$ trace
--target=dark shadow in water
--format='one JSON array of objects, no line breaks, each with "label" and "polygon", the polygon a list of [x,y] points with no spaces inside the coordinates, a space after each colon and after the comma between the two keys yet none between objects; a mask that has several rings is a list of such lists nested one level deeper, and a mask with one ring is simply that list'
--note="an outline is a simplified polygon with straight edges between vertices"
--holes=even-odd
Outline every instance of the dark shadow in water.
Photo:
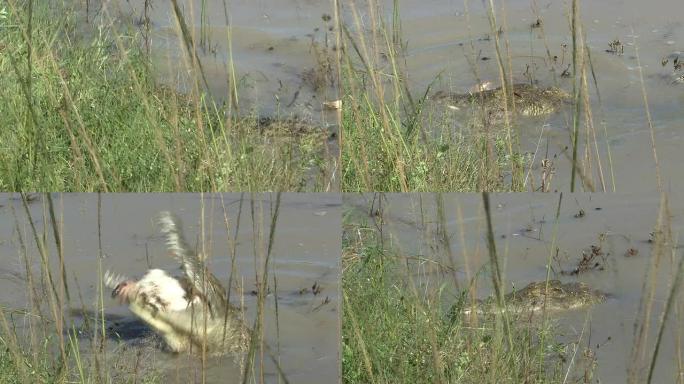
[{"label": "dark shadow in water", "polygon": [[[147,340],[155,335],[143,322],[134,317],[105,313],[104,317],[106,333],[106,338],[133,344],[137,341]],[[97,325],[95,322],[99,314],[92,310],[87,310],[72,308],[70,311],[70,315],[80,336],[87,337],[93,334],[92,331],[93,327],[100,327],[99,318]]]}]

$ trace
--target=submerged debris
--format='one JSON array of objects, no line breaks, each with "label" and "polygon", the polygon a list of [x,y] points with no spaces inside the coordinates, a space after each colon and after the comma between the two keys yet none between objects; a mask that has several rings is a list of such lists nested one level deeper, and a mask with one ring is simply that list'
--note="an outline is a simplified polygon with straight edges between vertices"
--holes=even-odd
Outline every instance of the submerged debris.
[{"label": "submerged debris", "polygon": [[578,263],[576,267],[571,270],[567,271],[561,271],[562,274],[567,275],[576,275],[592,270],[604,270],[604,264],[606,255],[602,250],[601,246],[591,245],[589,249],[582,251],[582,257]]},{"label": "submerged debris", "polygon": [[618,39],[614,39],[613,41],[608,44],[610,48],[605,51],[609,53],[617,55],[623,55],[624,53],[624,44]]},{"label": "submerged debris", "polygon": [[283,119],[280,119],[272,117],[260,117],[257,121],[257,125],[263,135],[264,134],[272,133],[270,134],[283,133],[297,135],[304,135],[318,132],[322,132],[326,131],[312,122],[295,116]]},{"label": "submerged debris", "polygon": [[672,58],[672,71],[669,76],[672,80],[671,84],[679,84],[684,83],[684,60],[680,59],[680,52],[675,52],[661,59],[661,64],[664,68],[669,62]]}]

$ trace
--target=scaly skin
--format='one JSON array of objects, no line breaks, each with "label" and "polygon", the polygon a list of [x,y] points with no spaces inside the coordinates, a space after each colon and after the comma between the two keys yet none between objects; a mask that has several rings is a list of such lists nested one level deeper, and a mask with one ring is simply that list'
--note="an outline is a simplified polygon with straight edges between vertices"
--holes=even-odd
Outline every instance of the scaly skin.
[{"label": "scaly skin", "polygon": [[[548,285],[548,295],[545,295],[546,289],[546,281],[534,282],[523,288],[512,292],[504,296],[505,305],[509,311],[518,312],[536,312],[544,310],[553,312],[578,309],[600,303],[606,300],[607,296],[605,293],[591,289],[587,284],[581,282],[563,283],[557,280],[549,280]],[[498,311],[496,301],[490,298],[478,302],[474,307],[465,308],[464,313],[469,315],[474,309],[479,315]]]},{"label": "scaly skin", "polygon": [[[540,88],[527,84],[513,84],[513,104],[509,101],[509,112],[513,112],[512,106],[514,105],[515,113],[521,116],[535,117],[547,115],[557,112],[564,103],[569,101],[571,97],[568,93],[557,87]],[[463,94],[454,94],[443,92],[438,92],[432,96],[434,100],[445,102],[451,107],[461,110],[470,110],[474,111],[473,122],[481,124],[482,118],[480,112],[484,106],[488,123],[492,125],[498,125],[504,122],[505,98],[501,87],[495,89]]]}]

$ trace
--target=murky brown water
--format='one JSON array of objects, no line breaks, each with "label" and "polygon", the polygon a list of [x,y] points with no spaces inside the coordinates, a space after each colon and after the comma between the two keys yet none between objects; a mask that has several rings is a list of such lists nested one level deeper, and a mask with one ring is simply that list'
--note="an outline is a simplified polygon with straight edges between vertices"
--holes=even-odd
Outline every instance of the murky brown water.
[{"label": "murky brown water", "polygon": [[[333,84],[317,82],[315,74],[319,67],[317,52],[333,53],[334,33],[330,31],[332,23],[328,18],[332,13],[331,3],[302,0],[281,1],[269,0],[250,1],[246,0],[236,1],[223,1],[184,0],[178,2],[199,44],[206,32],[206,44],[199,46],[199,55],[213,96],[219,100],[226,100],[229,92],[228,83],[231,58],[234,65],[235,74],[239,81],[239,99],[242,111],[256,110],[259,114],[272,115],[276,113],[307,115],[327,123],[336,123],[335,113],[327,113],[322,106],[323,102],[338,99]],[[171,1],[151,1],[152,6],[148,11],[151,33],[150,45],[158,73],[169,83],[183,88],[183,83],[177,82],[187,68],[183,58],[185,48],[180,44],[179,33]],[[144,0],[107,2],[106,8],[116,24],[132,24],[143,30]]]},{"label": "murky brown water", "polygon": [[[684,157],[680,149],[684,143],[681,131],[684,100],[684,84],[673,84],[673,60],[678,54],[684,60],[684,23],[676,10],[681,9],[681,1],[669,0],[653,3],[634,0],[620,1],[580,1],[580,10],[587,44],[590,50],[601,98],[600,104],[590,75],[592,109],[607,190],[612,190],[607,148],[602,121],[607,131],[611,150],[616,191],[630,192],[656,191],[654,164],[640,83],[633,36],[638,48],[655,131],[655,138],[666,186],[676,193],[682,186],[677,170]],[[484,1],[439,0],[425,1],[408,0],[399,2],[403,40],[407,43],[407,66],[409,87],[418,96],[440,75],[442,79],[433,85],[432,91],[439,89],[462,93],[477,84],[476,67],[481,80],[499,84],[499,74],[494,46]],[[559,77],[572,61],[572,43],[568,19],[570,2],[545,2],[526,0],[505,1],[505,13],[497,8],[497,23],[507,25],[513,82],[526,82],[531,77],[545,87],[557,83],[562,88],[572,91],[572,79]],[[534,153],[543,128],[543,138],[537,153],[537,161],[547,155],[555,162],[557,172],[552,184],[552,189],[569,190],[570,178],[569,159],[561,150],[570,144],[569,134],[572,123],[571,111],[567,110],[549,118],[526,122],[522,134],[522,149]],[[624,43],[624,55],[616,55],[605,52],[615,38]],[[367,28],[370,24],[370,17],[364,1],[356,5]],[[391,20],[391,2],[384,2],[385,20]],[[551,56],[558,56],[557,63],[551,66],[546,51],[547,46]],[[544,28],[530,28],[539,16]],[[501,44],[504,55],[508,56],[503,38]],[[660,61],[669,56],[669,62],[663,67]],[[591,145],[592,156],[596,156],[596,149]],[[539,177],[540,171],[535,169],[535,177]],[[597,181],[596,190],[603,190]],[[598,175],[595,163],[593,172]]]},{"label": "murky brown water", "polygon": [[[589,309],[566,312],[553,316],[559,323],[563,341],[578,341],[586,316],[590,316],[589,327],[582,336],[582,342],[586,345],[588,335],[598,363],[595,378],[603,382],[626,382],[627,369],[634,339],[634,321],[638,310],[648,264],[652,261],[653,244],[648,241],[656,223],[659,207],[658,195],[631,194],[627,195],[565,195],[562,202],[557,239],[558,255],[552,263],[554,271],[550,276],[566,282],[581,281],[609,294],[608,300]],[[477,295],[484,297],[490,293],[491,281],[489,275],[481,269],[488,261],[486,234],[481,195],[471,194],[444,194],[446,225],[454,258],[451,262],[438,240],[435,194],[405,195],[391,194],[383,202],[386,224],[384,231],[395,245],[407,256],[418,255],[456,268],[457,279],[465,285],[468,269],[471,277],[480,272]],[[531,282],[545,280],[547,259],[550,253],[558,195],[526,194],[491,195],[494,231],[507,289],[523,287]],[[653,382],[676,382],[677,369],[675,339],[682,336],[684,321],[680,313],[678,321],[673,314],[667,324]],[[661,313],[676,264],[683,256],[681,247],[672,255],[666,254],[660,263],[653,309],[655,324]],[[433,263],[412,263],[417,279],[436,290],[445,281],[453,283],[448,268],[440,273]],[[600,246],[603,255],[595,259],[601,266],[578,275],[564,275],[560,271],[570,271],[576,267],[584,252],[590,252],[591,245]],[[345,205],[354,207],[357,217],[369,221],[367,214],[373,195],[358,196],[344,195]],[[672,237],[679,240],[684,232],[684,204],[671,202]],[[650,353],[656,334],[654,325],[649,332],[648,344]],[[636,251],[636,255],[626,255],[630,247]],[[575,217],[581,209],[586,214],[582,217]],[[679,295],[679,307],[681,312],[683,296]]]},{"label": "murky brown water", "polygon": [[[339,326],[340,198],[334,194],[283,194],[277,225],[269,278],[273,292],[273,276],[277,277],[278,317],[279,335],[276,330],[275,295],[270,293],[265,304],[265,342],[272,351],[279,351],[280,363],[290,382],[303,383],[337,382],[339,375]],[[234,234],[240,203],[240,194],[209,195],[187,194],[104,194],[101,205],[102,268],[132,277],[140,277],[150,266],[176,272],[179,265],[169,257],[155,222],[156,215],[163,210],[173,211],[181,218],[189,242],[196,244],[202,233],[200,218],[204,206],[204,238],[212,272],[225,282],[230,272],[230,254],[222,204]],[[58,218],[63,216],[63,249],[72,303],[63,309],[73,315],[80,312],[75,278],[87,312],[96,309],[98,272],[98,196],[94,194],[54,195]],[[0,296],[0,306],[30,310],[27,300],[27,284],[16,229],[21,229],[35,275],[39,273],[39,255],[19,196],[0,195]],[[245,195],[236,248],[236,273],[245,290],[243,297],[233,289],[231,300],[238,305],[243,298],[247,323],[253,325],[256,316],[255,269],[261,270],[267,245],[271,213],[276,195],[254,195],[255,222],[251,217],[250,195]],[[187,382],[201,377],[198,361],[153,349],[154,356],[142,364],[150,364],[173,382]],[[144,329],[126,307],[109,298],[107,290],[104,310],[107,318],[129,345],[135,345],[144,334]],[[230,382],[240,376],[237,367],[231,358],[212,358],[207,361],[206,382]],[[29,206],[39,233],[43,233],[43,205],[40,198]],[[265,356],[264,361],[266,382],[277,382],[275,366]],[[47,236],[53,268],[58,260],[52,239],[52,228],[48,227]],[[316,282],[321,292],[313,294],[311,288]],[[108,347],[113,350],[117,342],[111,341]],[[71,318],[79,326],[79,315]]]}]

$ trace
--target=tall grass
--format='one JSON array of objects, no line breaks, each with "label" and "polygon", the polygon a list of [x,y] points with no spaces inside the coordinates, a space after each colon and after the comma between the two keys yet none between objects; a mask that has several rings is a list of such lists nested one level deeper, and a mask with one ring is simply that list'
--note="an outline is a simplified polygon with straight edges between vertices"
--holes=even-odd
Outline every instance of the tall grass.
[{"label": "tall grass", "polygon": [[[0,383],[157,383],[173,378],[173,373],[165,371],[155,363],[157,354],[162,354],[155,342],[143,339],[133,344],[122,341],[110,327],[112,323],[105,310],[110,303],[104,299],[105,291],[102,272],[102,239],[106,237],[98,223],[99,253],[94,288],[93,302],[84,302],[78,275],[69,270],[69,264],[64,265],[61,252],[51,256],[51,250],[61,248],[63,232],[72,233],[64,224],[51,198],[44,195],[42,217],[32,217],[27,195],[21,195],[23,212],[14,212],[16,227],[15,234],[25,272],[26,292],[16,292],[29,297],[25,308],[0,307]],[[254,232],[253,242],[255,274],[257,280],[256,317],[254,323],[249,325],[252,337],[249,352],[242,361],[242,378],[234,378],[235,382],[262,383],[268,381],[263,359],[274,361],[280,383],[289,382],[280,364],[280,348],[272,348],[264,341],[264,319],[270,309],[266,307],[266,293],[279,295],[272,265],[274,256],[271,251],[275,243],[281,198],[279,193],[273,196],[253,196],[249,204],[251,228]],[[235,263],[235,249],[242,225],[244,196],[240,201],[237,216],[229,216],[222,196],[206,206],[203,198],[200,214],[200,242],[197,247],[205,254],[211,254],[213,239],[205,235],[214,231],[205,231],[205,221],[212,222],[214,215],[222,216],[228,240],[225,245],[231,256],[231,269],[226,286],[231,299],[239,298],[241,303],[234,303],[244,312],[244,295],[240,274]],[[188,362],[196,360],[198,368],[195,378],[198,382],[207,382],[206,371],[210,362],[205,348],[188,356]],[[179,382],[189,379],[189,374],[176,372]],[[47,239],[51,230],[60,241],[52,243]],[[97,207],[99,224],[102,219],[100,213],[101,201],[99,197]],[[63,268],[71,279],[67,280],[60,277]],[[277,328],[280,320],[276,309],[274,323]],[[74,315],[82,319],[82,324],[77,325]],[[34,255],[32,249],[37,249],[38,258]],[[71,291],[71,300],[65,294]],[[61,199],[56,195],[58,205]]]},{"label": "tall grass", "polygon": [[[654,230],[653,246],[650,261],[644,271],[642,294],[634,323],[634,341],[629,360],[628,383],[655,382],[653,377],[658,358],[663,358],[659,354],[667,321],[672,318],[672,312],[677,313],[677,306],[681,307],[684,300],[681,294],[684,269],[683,256],[678,248],[678,239],[673,236],[670,207],[667,195],[663,193],[660,200],[658,215]],[[654,309],[656,302],[656,286],[659,281],[658,276],[665,271],[671,271],[667,275],[667,293],[664,308],[657,318]],[[672,327],[675,340],[681,340],[682,334],[681,318],[674,318]],[[675,345],[675,356],[677,356],[677,369],[682,367],[682,344],[678,341]],[[657,335],[654,342],[649,342],[649,335],[655,331]],[[682,370],[675,377],[677,382],[682,382]]]},{"label": "tall grass", "polygon": [[[497,16],[498,6],[492,1],[484,2],[503,98],[503,123],[498,127],[487,123],[470,129],[454,129],[453,117],[446,113],[435,112],[435,100],[431,99],[438,77],[425,89],[415,89],[408,81],[411,75],[406,64],[407,44],[402,37],[398,2],[383,4],[371,1],[365,9],[356,3],[345,4],[348,17],[341,29],[344,54],[341,58],[345,104],[343,121],[342,184],[343,191],[512,191],[535,190],[539,188],[531,175],[533,170],[542,168],[542,179],[552,171],[550,159],[537,154],[540,142],[531,157],[520,144],[522,122],[517,116],[512,84],[521,83],[512,77],[517,71],[513,66],[512,47],[508,39],[508,26],[504,5],[499,6],[504,17]],[[607,128],[600,136],[594,127],[587,68],[592,67],[593,84],[598,94],[598,83],[581,27],[582,21],[574,1],[569,9],[569,30],[573,37],[573,110],[567,144],[571,149],[570,189],[575,190],[577,176],[583,190],[592,191],[615,189],[614,182],[605,176],[604,168],[613,171]],[[482,81],[477,49],[470,43],[470,51],[464,50],[471,68],[460,68],[458,76],[471,73],[478,84]],[[472,39],[469,2],[464,1],[468,35]],[[548,68],[555,75],[556,65],[547,46]],[[383,5],[392,8],[391,17],[385,21]],[[608,163],[601,157],[601,146],[608,151]],[[549,192],[548,178],[543,190]]]},{"label": "tall grass", "polygon": [[[398,5],[395,0],[391,25],[386,25],[381,15],[383,10],[376,2],[370,2],[368,8],[361,10],[353,3],[349,4],[348,11],[351,15],[349,23],[340,27],[343,32],[343,53],[341,65],[345,98],[343,117],[342,183],[344,191],[444,191],[509,190],[523,176],[516,171],[522,168],[523,158],[519,153],[509,153],[505,133],[499,132],[489,135],[484,132],[455,132],[444,117],[426,112],[429,89],[413,95],[407,82],[408,76],[404,58],[406,48],[401,36]],[[363,22],[360,14],[364,10],[369,16],[369,21]],[[516,170],[514,174],[505,170]]]},{"label": "tall grass", "polygon": [[[157,82],[152,61],[142,40],[149,40],[149,24],[141,37],[133,27],[115,23],[105,7],[89,24],[78,10],[57,1],[8,0],[3,3],[8,15],[0,21],[0,71],[5,75],[0,78],[0,127],[0,190],[84,191],[121,191],[332,190],[337,189],[328,170],[327,134],[313,123],[276,116],[267,122],[255,114],[239,113],[232,106],[236,104],[237,84],[231,81],[227,107],[207,94],[205,75],[198,55],[193,32],[188,29],[182,14],[177,13],[179,38],[186,45],[180,51],[185,59],[179,71],[188,73],[189,92],[185,95]],[[231,61],[231,80],[235,74]],[[200,36],[205,43],[206,31]]]},{"label": "tall grass", "polygon": [[[448,262],[437,250],[435,255],[423,257],[406,255],[392,240],[392,234],[383,234],[382,226],[385,215],[381,205],[374,205],[375,219],[369,222],[352,218],[352,214],[348,215],[343,240],[343,288],[344,292],[343,351],[343,383],[373,382],[378,383],[408,382],[425,383],[476,383],[485,382],[508,383],[559,383],[563,381],[564,365],[561,356],[566,356],[569,350],[555,340],[553,323],[535,324],[530,318],[510,313],[503,317],[499,315],[478,318],[473,312],[468,316],[463,314],[463,310],[472,303],[469,294],[470,282],[460,282],[459,287],[465,287],[461,294],[440,277],[452,274]],[[436,236],[436,244],[424,247],[433,250],[448,248],[443,239],[453,235]],[[501,276],[492,270],[492,278],[501,282]],[[431,212],[424,211],[421,203],[420,213],[431,218]],[[495,249],[490,247],[491,258],[498,259]],[[417,223],[425,223],[424,218],[416,218]],[[437,231],[446,229],[442,223]]]},{"label": "tall grass", "polygon": [[[476,258],[486,245],[490,260],[482,269],[488,271],[496,300],[491,301],[500,309],[507,307],[503,293],[505,267],[497,250],[488,195],[483,193],[483,223],[477,227],[483,240],[473,250],[466,247],[463,224],[456,226],[461,234],[444,232],[453,219],[444,214],[444,196],[435,193],[435,205],[426,204],[431,195],[416,195],[405,207],[392,204],[392,197],[376,194],[368,205],[368,215],[352,210],[345,215],[343,242],[343,382],[348,383],[375,382],[501,383],[538,383],[593,382],[602,360],[596,358],[590,345],[590,311],[586,316],[575,340],[569,340],[566,333],[557,328],[545,307],[534,317],[514,311],[500,310],[490,315],[465,314],[464,310],[475,303],[475,288],[479,273],[473,273],[472,268],[480,263]],[[655,382],[657,364],[670,358],[662,355],[663,341],[672,334],[674,341],[675,370],[682,365],[681,291],[684,263],[672,234],[668,202],[663,198],[655,228],[652,255],[645,271],[641,302],[635,319],[633,348],[624,372],[631,382]],[[396,214],[386,209],[386,200],[395,209],[417,212],[411,223],[399,218],[402,227],[415,228],[416,234],[408,234],[409,240],[385,228],[387,218],[396,218]],[[557,239],[560,229],[562,194],[558,200],[546,264],[547,290],[551,275],[551,265],[558,248]],[[670,268],[663,310],[656,314],[656,285],[665,268]],[[400,247],[416,236],[418,255],[408,253]],[[450,241],[460,239],[461,256],[451,252]],[[463,223],[459,207],[456,213],[457,223]],[[676,371],[676,382],[681,382],[681,371]]]}]

